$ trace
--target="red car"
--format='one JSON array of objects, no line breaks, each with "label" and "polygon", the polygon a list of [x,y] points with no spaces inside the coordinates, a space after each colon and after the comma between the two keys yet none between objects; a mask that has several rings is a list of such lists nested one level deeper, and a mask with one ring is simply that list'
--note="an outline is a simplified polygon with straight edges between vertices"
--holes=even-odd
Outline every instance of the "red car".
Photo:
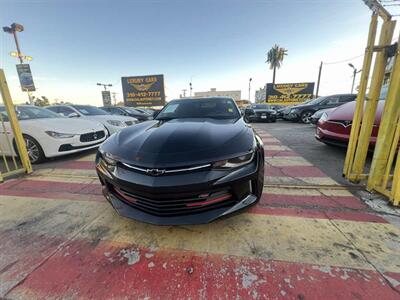
[{"label": "red car", "polygon": [[[328,144],[347,147],[350,135],[353,117],[356,105],[356,101],[352,101],[336,108],[322,115],[317,124],[316,134],[315,135],[316,139],[326,144]],[[384,107],[384,100],[379,100],[374,125],[370,141],[370,145],[375,145],[377,136],[381,119],[381,115]]]}]

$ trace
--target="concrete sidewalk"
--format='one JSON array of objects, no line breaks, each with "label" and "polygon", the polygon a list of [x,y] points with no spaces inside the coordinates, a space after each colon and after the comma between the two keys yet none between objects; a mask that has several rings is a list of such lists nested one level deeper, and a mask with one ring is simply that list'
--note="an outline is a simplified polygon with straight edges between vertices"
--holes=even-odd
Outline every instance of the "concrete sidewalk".
[{"label": "concrete sidewalk", "polygon": [[227,299],[396,299],[400,299],[400,230],[378,215],[349,191],[267,132],[258,129],[266,148],[266,187],[259,203],[244,213],[206,225],[165,227],[154,226],[119,217],[101,195],[100,186],[94,171],[93,155],[60,164],[55,168],[40,170],[24,178],[9,181],[0,185],[0,296],[9,299],[53,299],[57,298],[104,299],[139,298],[184,299],[222,298]]}]

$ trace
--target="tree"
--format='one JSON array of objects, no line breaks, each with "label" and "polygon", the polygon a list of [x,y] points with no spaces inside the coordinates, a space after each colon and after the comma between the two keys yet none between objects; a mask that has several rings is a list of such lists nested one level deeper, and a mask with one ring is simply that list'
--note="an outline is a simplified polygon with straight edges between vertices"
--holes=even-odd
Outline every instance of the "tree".
[{"label": "tree", "polygon": [[269,63],[270,67],[273,71],[273,82],[271,83],[275,84],[276,69],[279,69],[285,56],[287,55],[288,50],[279,46],[276,44],[268,51],[267,56],[266,64],[267,63]]},{"label": "tree", "polygon": [[34,103],[35,106],[39,106],[42,107],[47,106],[51,103],[49,103],[49,99],[47,97],[43,96],[42,96],[39,98],[33,97]]}]

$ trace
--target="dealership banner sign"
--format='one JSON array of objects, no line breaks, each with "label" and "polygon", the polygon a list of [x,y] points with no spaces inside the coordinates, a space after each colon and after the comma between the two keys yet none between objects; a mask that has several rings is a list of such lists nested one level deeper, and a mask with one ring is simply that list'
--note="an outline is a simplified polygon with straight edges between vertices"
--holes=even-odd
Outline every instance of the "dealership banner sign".
[{"label": "dealership banner sign", "polygon": [[102,94],[103,106],[111,106],[112,102],[111,104],[111,96],[110,91],[102,91]]},{"label": "dealership banner sign", "polygon": [[266,102],[271,104],[284,105],[288,105],[300,103],[304,102],[304,101],[313,97],[314,86],[314,82],[309,82],[307,83],[294,83],[274,84],[270,84],[272,83],[267,84],[266,95]]},{"label": "dealership banner sign", "polygon": [[124,100],[124,105],[133,107],[144,106],[161,106],[165,105],[164,79],[164,75],[149,75],[145,76],[121,77]]},{"label": "dealership banner sign", "polygon": [[27,92],[35,91],[35,87],[31,71],[30,66],[29,64],[17,64],[16,66],[19,79],[22,91]]}]

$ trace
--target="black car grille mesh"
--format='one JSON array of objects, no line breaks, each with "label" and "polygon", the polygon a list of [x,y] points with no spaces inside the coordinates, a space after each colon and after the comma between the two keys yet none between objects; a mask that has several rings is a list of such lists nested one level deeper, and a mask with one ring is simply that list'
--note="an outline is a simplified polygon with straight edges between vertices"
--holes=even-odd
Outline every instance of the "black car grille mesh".
[{"label": "black car grille mesh", "polygon": [[86,142],[95,141],[101,139],[105,136],[105,132],[103,131],[95,131],[97,132],[93,132],[80,135],[80,141],[82,142]]},{"label": "black car grille mesh", "polygon": [[175,195],[177,196],[170,195],[156,196],[158,195],[145,196],[134,194],[122,188],[111,187],[111,192],[119,199],[135,208],[150,214],[160,216],[173,216],[184,215],[192,213],[198,213],[222,207],[230,206],[236,202],[232,194],[227,191],[222,191],[210,193],[201,193],[194,195]]}]

